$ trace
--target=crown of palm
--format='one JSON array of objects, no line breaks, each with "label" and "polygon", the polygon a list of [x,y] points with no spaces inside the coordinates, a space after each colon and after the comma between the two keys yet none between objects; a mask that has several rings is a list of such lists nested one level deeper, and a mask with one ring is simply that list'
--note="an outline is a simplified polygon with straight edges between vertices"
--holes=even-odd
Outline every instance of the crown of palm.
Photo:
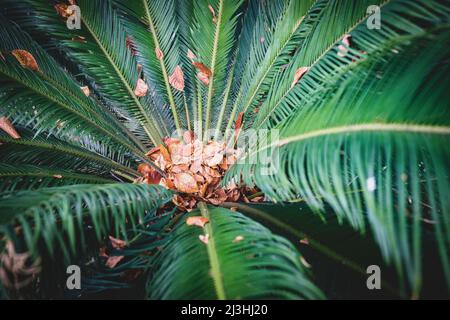
[{"label": "crown of palm", "polygon": [[[0,23],[0,129],[0,227],[4,249],[2,265],[7,266],[17,259],[17,251],[41,258],[41,278],[45,280],[49,260],[61,266],[93,256],[105,262],[104,271],[147,270],[147,296],[153,298],[319,298],[330,293],[325,284],[314,285],[307,270],[311,266],[299,252],[311,248],[337,263],[344,260],[352,273],[365,273],[364,260],[344,247],[336,247],[327,231],[334,222],[344,224],[342,234],[352,229],[369,234],[363,239],[374,239],[384,260],[394,268],[403,289],[390,288],[395,294],[419,296],[424,283],[423,264],[425,247],[438,252],[439,271],[450,285],[448,173],[450,150],[445,142],[450,133],[448,96],[449,1],[402,0],[345,2],[336,0],[272,1],[235,0],[151,1],[81,0],[66,3],[41,0],[16,1],[4,0]],[[68,30],[66,22],[73,14],[70,4],[79,6],[81,29]],[[312,223],[301,214],[290,214],[289,207],[311,210],[321,217]],[[17,289],[33,281],[10,283],[11,269],[3,268],[3,282]],[[378,9],[381,14],[381,28],[369,27]],[[263,227],[259,222],[295,240],[294,244]],[[254,203],[264,200],[287,206],[266,206]],[[102,283],[90,282],[95,289]]]}]

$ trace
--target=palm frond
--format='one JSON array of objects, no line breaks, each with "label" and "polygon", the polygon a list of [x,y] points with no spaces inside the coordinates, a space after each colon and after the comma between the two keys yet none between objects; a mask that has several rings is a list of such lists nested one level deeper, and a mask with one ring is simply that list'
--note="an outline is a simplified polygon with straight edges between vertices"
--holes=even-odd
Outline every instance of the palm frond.
[{"label": "palm frond", "polygon": [[[355,67],[366,59],[378,59],[377,53],[390,54],[395,54],[397,45],[410,41],[415,41],[414,37],[421,37],[428,30],[447,22],[449,13],[448,8],[443,8],[438,1],[418,1],[414,2],[406,1],[383,1],[381,9],[383,13],[383,27],[379,30],[369,29],[366,24],[365,11],[366,6],[358,7],[364,2],[358,2],[357,7],[351,15],[347,16],[344,12],[353,12],[340,3],[327,7],[321,15],[306,19],[313,20],[313,30],[306,39],[292,63],[287,69],[277,75],[272,85],[270,92],[254,118],[253,128],[271,128],[313,99],[320,101],[320,92],[331,82],[335,79],[346,75],[350,69]],[[309,67],[310,69],[300,80],[296,85],[292,85],[295,72],[299,67]],[[345,55],[340,54],[343,34],[351,36],[351,47],[345,47],[349,52]],[[331,18],[340,10],[344,10],[339,16],[346,17],[338,20]],[[327,42],[318,40],[327,39]]]},{"label": "palm frond", "polygon": [[21,139],[14,139],[0,132],[0,149],[2,152],[0,155],[0,161],[6,163],[41,165],[61,169],[74,169],[86,172],[103,174],[111,170],[117,170],[133,177],[138,176],[137,172],[129,167],[129,160],[116,153],[110,153],[107,147],[105,151],[100,147],[97,151],[70,144],[65,141],[56,138],[50,135],[46,138],[40,137],[35,137],[26,129],[18,128],[21,135]]},{"label": "palm frond", "polygon": [[[210,128],[214,128],[215,120],[211,117],[212,113],[216,113],[219,108],[226,82],[227,67],[229,64],[232,50],[235,45],[235,32],[239,17],[239,9],[242,4],[242,0],[233,0],[229,1],[219,0],[215,1],[197,0],[194,3],[194,18],[192,36],[194,54],[197,56],[198,60],[209,68],[212,74],[210,78],[204,98],[204,110],[199,111],[198,115],[203,114],[198,120],[203,122],[203,132],[206,133]],[[209,7],[213,10],[214,16],[210,10]],[[200,87],[204,85],[197,82]]]},{"label": "palm frond", "polygon": [[112,183],[113,180],[100,177],[90,174],[83,174],[71,171],[51,168],[47,168],[42,166],[22,165],[19,166],[11,164],[1,163],[0,172],[0,193],[8,191],[28,189],[36,189],[66,185],[93,183]]},{"label": "palm frond", "polygon": [[[309,281],[300,262],[300,256],[291,243],[280,237],[273,235],[266,228],[238,213],[221,208],[205,207],[201,208],[201,215],[210,220],[203,229],[193,226],[189,226],[184,223],[177,228],[171,240],[164,248],[154,262],[153,273],[148,283],[147,288],[149,299],[252,299],[271,298],[310,299],[323,297],[322,293]],[[203,233],[207,234],[209,238],[207,245],[198,239]],[[190,215],[198,215],[199,211]]]},{"label": "palm frond", "polygon": [[[147,98],[140,99],[134,95],[134,89],[139,75],[135,58],[126,43],[127,34],[117,11],[112,6],[111,1],[81,1],[77,2],[83,14],[81,16],[84,28],[67,33],[67,29],[64,21],[47,1],[37,0],[30,0],[31,6],[40,14],[34,16],[33,21],[38,16],[39,29],[51,36],[56,40],[60,40],[57,44],[59,49],[64,51],[69,59],[76,62],[78,67],[83,73],[87,82],[111,105],[122,110],[127,113],[131,114],[154,143],[160,143],[161,127],[159,129],[158,118],[153,118],[153,114],[159,114],[158,106],[153,105],[151,99]],[[110,26],[104,29],[102,24],[108,22]],[[24,18],[18,18],[23,22]]]},{"label": "palm frond", "polygon": [[[312,1],[291,1],[285,7],[282,15],[271,19],[270,14],[279,10],[277,6],[268,9],[267,13],[263,10],[259,23],[259,27],[254,29],[256,37],[252,38],[251,57],[247,62],[242,82],[232,108],[230,117],[227,125],[226,130],[230,129],[236,116],[240,112],[247,112],[247,109],[256,107],[269,88],[275,74],[284,65],[288,64],[291,59],[296,47],[300,45],[304,37],[305,31],[302,27],[305,14],[310,7]],[[265,17],[265,12],[270,17]],[[266,41],[270,44],[265,45]],[[264,20],[268,19],[269,23]]]},{"label": "palm frond", "polygon": [[[280,125],[280,140],[263,145],[246,157],[262,159],[275,159],[278,151],[280,164],[276,173],[261,170],[263,164],[242,163],[231,169],[228,178],[241,177],[246,183],[258,185],[270,198],[276,201],[304,198],[314,209],[321,210],[327,202],[342,219],[346,219],[355,228],[363,231],[370,226],[386,260],[395,263],[399,273],[409,281],[414,295],[418,295],[421,285],[421,233],[427,226],[426,221],[431,221],[441,255],[443,268],[450,286],[450,275],[448,249],[450,244],[448,235],[449,203],[443,198],[449,189],[448,169],[449,150],[443,144],[450,134],[448,102],[445,98],[448,87],[448,52],[450,36],[449,28],[445,28],[424,34],[422,38],[396,47],[396,54],[373,61],[363,62],[340,81],[328,85],[320,100],[305,105]],[[441,83],[438,89],[434,83]]]},{"label": "palm frond", "polygon": [[[11,21],[2,18],[2,43],[0,50],[8,54],[0,65],[0,70],[2,85],[5,89],[2,99],[2,113],[14,116],[29,123],[36,119],[36,126],[37,132],[44,130],[57,133],[70,131],[79,134],[102,136],[105,142],[109,140],[117,146],[126,146],[132,150],[139,150],[137,146],[129,143],[129,139],[125,138],[122,129],[104,113],[93,100],[86,97],[83,93],[79,85],[64,72],[51,57],[25,33]],[[20,66],[8,52],[16,49],[28,50],[35,58],[39,67],[39,71],[30,71]],[[57,126],[58,122],[64,122],[64,126]]]},{"label": "palm frond", "polygon": [[78,254],[86,250],[85,241],[86,223],[91,224],[98,239],[110,234],[127,239],[127,228],[135,228],[145,220],[147,214],[153,215],[156,209],[171,199],[171,193],[163,188],[158,186],[127,184],[107,184],[99,185],[92,184],[88,185],[77,185],[47,188],[34,191],[21,191],[2,194],[0,204],[0,228],[2,235],[13,241],[18,239],[16,232],[11,226],[20,226],[20,233],[23,237],[26,248],[35,255],[45,249],[51,255],[57,248],[63,252],[66,259],[70,259],[71,254]]}]

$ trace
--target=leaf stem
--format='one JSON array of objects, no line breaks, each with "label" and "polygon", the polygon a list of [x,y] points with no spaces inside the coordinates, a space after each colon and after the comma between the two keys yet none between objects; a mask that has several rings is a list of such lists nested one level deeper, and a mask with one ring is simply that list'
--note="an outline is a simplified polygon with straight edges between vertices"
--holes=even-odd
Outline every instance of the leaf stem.
[{"label": "leaf stem", "polygon": [[216,70],[215,71],[216,64],[218,44],[221,30],[220,25],[221,27],[222,20],[223,4],[223,0],[219,0],[219,8],[217,16],[217,21],[212,51],[211,70],[212,75],[209,83],[208,90],[206,110],[205,123],[204,139],[209,139],[206,134],[209,128],[209,124],[211,115],[211,108],[212,104],[214,79]]}]

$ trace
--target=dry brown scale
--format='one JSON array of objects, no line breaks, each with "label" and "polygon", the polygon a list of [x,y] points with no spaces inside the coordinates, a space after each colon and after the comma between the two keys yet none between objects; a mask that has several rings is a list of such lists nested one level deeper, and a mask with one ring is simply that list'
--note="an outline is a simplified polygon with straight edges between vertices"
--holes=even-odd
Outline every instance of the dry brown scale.
[{"label": "dry brown scale", "polygon": [[226,172],[236,161],[240,153],[239,149],[228,148],[225,143],[211,141],[204,143],[197,138],[193,132],[185,131],[183,139],[173,138],[164,138],[164,145],[160,145],[150,150],[146,155],[165,173],[165,178],[154,168],[147,164],[139,164],[138,171],[143,175],[135,181],[136,183],[159,184],[167,188],[178,192],[173,198],[173,202],[181,211],[191,211],[200,200],[214,205],[219,205],[225,202],[260,202],[264,200],[264,196],[252,196],[250,201],[248,197],[258,192],[255,188],[240,187],[232,182],[223,188],[220,184]]}]

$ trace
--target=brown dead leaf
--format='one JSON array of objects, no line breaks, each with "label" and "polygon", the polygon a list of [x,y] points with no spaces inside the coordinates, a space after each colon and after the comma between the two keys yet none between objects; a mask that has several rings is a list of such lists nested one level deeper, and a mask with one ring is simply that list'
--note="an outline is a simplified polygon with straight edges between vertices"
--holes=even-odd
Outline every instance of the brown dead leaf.
[{"label": "brown dead leaf", "polygon": [[186,220],[186,224],[190,226],[193,226],[204,227],[205,224],[209,222],[209,219],[205,217],[199,216],[191,216],[193,217],[188,217]]},{"label": "brown dead leaf", "polygon": [[201,240],[204,244],[208,244],[209,240],[209,235],[207,234],[205,235],[199,235],[199,236],[200,242]]},{"label": "brown dead leaf", "polygon": [[346,34],[343,38],[341,43],[342,44],[338,46],[338,51],[337,55],[344,58],[348,51],[348,47],[350,47],[350,40],[351,36],[350,34]]},{"label": "brown dead leaf", "polygon": [[139,78],[137,81],[136,87],[134,91],[134,94],[138,97],[142,97],[146,96],[148,90],[148,86],[147,85],[143,80]]},{"label": "brown dead leaf", "polygon": [[213,8],[210,4],[208,4],[208,8],[210,11],[213,17],[212,20],[214,24],[217,24],[217,18],[215,14],[215,12]]},{"label": "brown dead leaf", "polygon": [[33,71],[39,71],[39,67],[33,55],[29,52],[25,50],[17,49],[11,52],[12,54],[20,64],[23,67],[29,69]]},{"label": "brown dead leaf", "polygon": [[108,258],[107,249],[104,245],[103,247],[100,247],[99,252],[99,256],[102,257]]},{"label": "brown dead leaf", "polygon": [[154,170],[148,174],[147,175],[145,179],[145,182],[148,184],[159,184],[162,178],[161,174],[155,170]]},{"label": "brown dead leaf", "polygon": [[196,134],[195,136],[194,132],[190,131],[186,131],[183,135],[184,142],[187,144],[193,143],[196,138]]},{"label": "brown dead leaf", "polygon": [[162,146],[164,145],[159,145],[159,149],[161,153],[162,156],[165,160],[170,162],[171,161],[171,157],[169,152],[166,147]]},{"label": "brown dead leaf", "polygon": [[150,184],[159,184],[162,177],[160,173],[154,168],[146,163],[143,163],[138,166],[138,172],[142,174],[144,178],[145,183]]},{"label": "brown dead leaf", "polygon": [[138,169],[137,169],[139,173],[143,174],[141,175],[146,175],[150,173],[153,169],[150,165],[146,163],[141,163],[143,164],[139,164]]},{"label": "brown dead leaf", "polygon": [[204,85],[208,86],[210,81],[208,76],[203,73],[199,72],[197,75],[197,77]]},{"label": "brown dead leaf", "polygon": [[194,67],[201,73],[202,73],[208,77],[211,77],[212,75],[212,74],[211,70],[202,63],[200,62],[193,62]]},{"label": "brown dead leaf", "polygon": [[299,241],[301,244],[309,245],[309,242],[308,238],[304,238]]},{"label": "brown dead leaf", "polygon": [[111,244],[114,249],[121,249],[125,247],[126,246],[126,242],[123,240],[115,238],[111,236],[109,236],[109,240],[111,241]]},{"label": "brown dead leaf", "polygon": [[134,57],[137,53],[135,45],[131,37],[129,36],[127,36],[126,39],[126,48],[128,48]]},{"label": "brown dead leaf", "polygon": [[161,60],[162,59],[164,55],[160,48],[158,47],[155,48],[155,53],[158,60]]},{"label": "brown dead leaf", "polygon": [[304,75],[310,68],[308,67],[301,67],[295,71],[294,79],[291,85],[291,88],[297,84],[297,83]]},{"label": "brown dead leaf", "polygon": [[240,112],[238,115],[238,116],[235,123],[235,131],[238,133],[241,128],[243,122],[244,112]]},{"label": "brown dead leaf", "polygon": [[187,57],[192,61],[190,62],[195,62],[193,61],[197,59],[197,58],[193,52],[189,49],[188,49],[187,53]]},{"label": "brown dead leaf", "polygon": [[14,139],[20,139],[21,137],[12,124],[5,116],[1,116],[3,117],[0,117],[0,130],[2,130]]},{"label": "brown dead leaf", "polygon": [[123,260],[124,256],[109,256],[105,264],[107,267],[112,269],[113,268],[122,260]]},{"label": "brown dead leaf", "polygon": [[59,3],[54,6],[54,7],[56,11],[58,14],[59,15],[64,18],[68,18],[71,14],[71,12],[72,11],[68,10],[68,5],[63,3]]},{"label": "brown dead leaf", "polygon": [[157,160],[156,159],[159,155],[160,150],[159,146],[155,147],[154,147],[147,152],[146,155],[148,157],[153,160]]},{"label": "brown dead leaf", "polygon": [[85,96],[89,96],[90,95],[90,91],[88,86],[84,86],[80,87],[83,92]]},{"label": "brown dead leaf", "polygon": [[174,175],[174,183],[176,188],[180,191],[186,193],[194,193],[199,191],[199,189],[196,181],[192,173],[188,172],[183,172]]},{"label": "brown dead leaf", "polygon": [[169,82],[173,88],[180,91],[184,91],[184,75],[182,70],[180,66],[178,65],[177,65],[174,70],[174,71],[171,76],[170,74],[169,81]]},{"label": "brown dead leaf", "polygon": [[11,241],[7,241],[5,245],[5,250],[0,255],[0,281],[3,285],[5,287],[18,290],[27,286],[35,280],[36,276],[41,270],[41,261],[38,257],[34,261],[30,253],[26,252],[20,253],[16,252],[14,245]]},{"label": "brown dead leaf", "polygon": [[254,196],[247,199],[246,194],[254,195],[259,190],[240,187],[232,183],[223,188],[219,185],[229,166],[235,163],[241,152],[233,147],[227,147],[225,142],[210,141],[206,143],[199,140],[192,131],[186,131],[183,135],[183,139],[167,137],[163,138],[163,144],[151,149],[146,154],[165,174],[164,179],[158,174],[156,180],[152,182],[152,174],[156,174],[154,168],[142,165],[137,169],[143,176],[134,183],[158,183],[168,189],[182,192],[173,197],[172,201],[179,210],[191,212],[200,200],[215,205],[219,205],[227,201],[236,202],[242,200],[247,202],[254,201],[258,202],[264,199],[263,195]]},{"label": "brown dead leaf", "polygon": [[83,36],[75,36],[74,38],[73,36],[71,40],[76,42],[85,43],[87,42],[85,37]]}]

